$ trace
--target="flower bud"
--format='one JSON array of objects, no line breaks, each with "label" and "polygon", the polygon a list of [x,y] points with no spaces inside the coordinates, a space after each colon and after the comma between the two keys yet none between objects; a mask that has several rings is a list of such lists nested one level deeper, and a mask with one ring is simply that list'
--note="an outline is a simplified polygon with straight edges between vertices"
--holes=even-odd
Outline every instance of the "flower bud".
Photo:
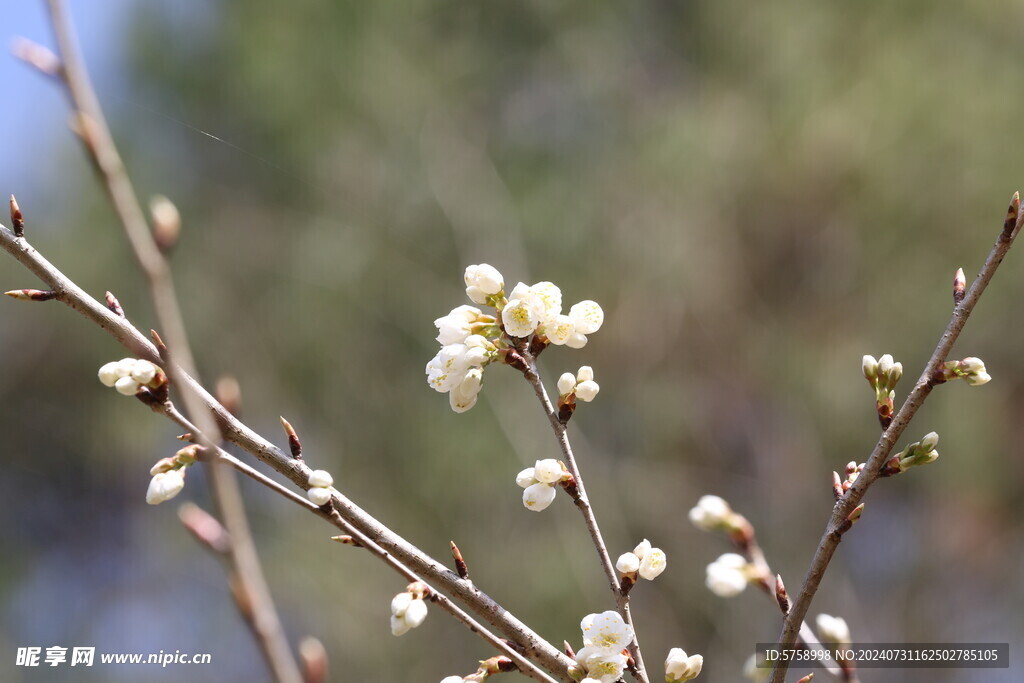
[{"label": "flower bud", "polygon": [[862,360],[862,370],[865,377],[868,381],[873,383],[876,380],[878,372],[878,361],[873,356],[865,355]]},{"label": "flower bud", "polygon": [[116,381],[114,386],[117,392],[126,396],[133,396],[137,394],[140,388],[139,383],[131,377],[122,377]]},{"label": "flower bud", "polygon": [[575,379],[579,382],[590,381],[594,381],[594,372],[591,366],[581,366],[578,371]]},{"label": "flower bud", "polygon": [[535,475],[535,468],[531,467],[523,470],[516,475],[516,482],[521,488],[526,488],[538,482]]},{"label": "flower bud", "polygon": [[478,287],[484,295],[495,295],[502,291],[504,286],[503,277],[497,269],[488,264],[480,264],[467,267],[464,278],[467,287]]},{"label": "flower bud", "polygon": [[566,372],[559,377],[557,384],[557,388],[561,396],[564,396],[572,392],[575,387],[577,382],[576,378],[572,373]]},{"label": "flower bud", "polygon": [[526,508],[538,512],[547,508],[553,501],[556,495],[556,491],[554,487],[548,484],[542,483],[538,483],[525,488],[523,496],[523,503]]},{"label": "flower bud", "polygon": [[115,384],[122,376],[119,371],[119,364],[116,362],[110,362],[105,364],[99,369],[98,378],[103,385],[111,388],[115,386]]},{"label": "flower bud", "polygon": [[701,673],[704,658],[700,655],[688,656],[686,652],[680,648],[672,648],[665,662],[666,678],[666,683],[680,683],[694,679]]},{"label": "flower bud", "polygon": [[164,472],[159,472],[153,476],[147,491],[146,500],[148,504],[155,505],[173,498],[179,494],[184,486],[184,473],[182,469],[177,469]]},{"label": "flower bud", "polygon": [[332,493],[329,488],[319,487],[312,487],[307,492],[308,499],[319,507],[321,507],[329,503],[332,498]]},{"label": "flower bud", "polygon": [[877,372],[879,378],[885,378],[893,366],[894,361],[891,354],[885,354],[879,359]]},{"label": "flower bud", "polygon": [[616,563],[616,569],[622,574],[633,574],[639,570],[641,561],[633,552],[628,552],[620,555]]},{"label": "flower bud", "polygon": [[919,449],[923,452],[929,452],[935,449],[939,440],[939,435],[934,431],[927,434],[920,443]]},{"label": "flower bud", "polygon": [[643,559],[647,552],[651,550],[651,544],[648,539],[644,539],[633,551],[633,552],[638,558]]},{"label": "flower bud", "polygon": [[545,459],[536,462],[534,470],[534,476],[538,482],[549,484],[557,482],[562,479],[563,473],[561,464],[556,459]]},{"label": "flower bud", "polygon": [[138,360],[135,364],[131,372],[131,377],[141,385],[147,384],[153,380],[158,372],[158,368],[154,364],[144,360]]},{"label": "flower bud", "polygon": [[415,628],[422,624],[427,615],[427,606],[424,600],[420,599],[413,599],[406,609],[403,617],[410,628]]},{"label": "flower bud", "polygon": [[653,580],[663,572],[667,566],[667,555],[659,548],[653,548],[644,554],[639,569],[639,573],[642,578],[649,580]]},{"label": "flower bud", "polygon": [[394,597],[391,603],[391,610],[392,614],[399,617],[404,616],[407,609],[413,600],[412,594],[406,591],[398,594]]},{"label": "flower bud", "polygon": [[319,469],[310,473],[308,482],[311,487],[327,488],[333,486],[333,479],[329,472]]},{"label": "flower bud", "polygon": [[589,402],[593,400],[599,392],[600,388],[598,384],[592,380],[588,380],[579,383],[576,387],[576,391],[575,391],[577,398],[585,402]]},{"label": "flower bud", "polygon": [[821,639],[825,643],[843,645],[851,643],[851,635],[847,624],[844,619],[826,614],[819,614],[816,620],[818,633]]}]

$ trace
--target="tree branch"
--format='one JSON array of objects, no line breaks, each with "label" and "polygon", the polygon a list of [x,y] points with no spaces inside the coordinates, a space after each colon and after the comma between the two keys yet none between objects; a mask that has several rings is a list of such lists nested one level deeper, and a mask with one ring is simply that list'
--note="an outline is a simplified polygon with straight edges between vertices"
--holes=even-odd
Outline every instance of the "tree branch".
[{"label": "tree branch", "polygon": [[575,480],[579,495],[575,500],[575,505],[581,512],[616,602],[617,610],[627,624],[633,629],[634,637],[628,648],[635,664],[635,677],[641,683],[649,683],[640,648],[635,627],[632,622],[628,593],[622,590],[617,571],[607,549],[595,515],[589,501],[581,473],[569,442],[566,425],[562,424],[541,380],[535,357],[524,347],[521,352],[527,363],[527,371],[523,374],[534,390],[551,425],[564,457],[566,466]]},{"label": "tree branch", "polygon": [[[874,483],[900,437],[935,386],[934,378],[960,334],[975,306],[1006,255],[1021,227],[1024,215],[1015,201],[1002,230],[966,296],[955,305],[949,322],[919,379],[889,426],[882,434],[853,486],[836,504],[789,615],[787,615],[779,641],[780,649],[792,647],[815,594],[844,533],[849,527],[848,517],[861,501],[870,486]],[[771,683],[784,683],[789,663],[782,658],[773,669]]]}]

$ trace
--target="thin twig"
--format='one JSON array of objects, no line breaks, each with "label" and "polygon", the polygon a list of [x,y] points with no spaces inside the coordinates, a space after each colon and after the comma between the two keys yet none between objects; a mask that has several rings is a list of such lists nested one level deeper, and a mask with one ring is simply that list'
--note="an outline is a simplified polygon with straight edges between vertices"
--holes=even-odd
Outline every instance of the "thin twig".
[{"label": "thin twig", "polygon": [[[165,363],[173,386],[180,386],[184,404],[203,434],[213,441],[220,441],[217,425],[208,409],[181,379],[183,371],[196,378],[195,366],[168,264],[154,239],[111,134],[79,50],[72,25],[62,0],[47,0],[51,19],[63,68],[61,72],[72,106],[78,116],[79,130],[87,152],[93,161],[138,262],[148,280],[156,316],[169,342],[168,348],[176,363]],[[301,673],[286,636],[262,570],[235,475],[215,461],[209,468],[214,499],[230,540],[228,556],[243,613],[276,680],[282,683],[301,683]]]},{"label": "thin twig", "polygon": [[622,590],[617,571],[610,556],[595,515],[589,501],[581,473],[569,442],[566,425],[562,424],[541,380],[535,357],[525,347],[522,352],[527,364],[527,371],[523,374],[534,390],[548,418],[565,459],[566,466],[575,481],[578,492],[575,502],[576,506],[581,512],[616,602],[617,610],[625,622],[633,629],[634,637],[629,646],[629,651],[635,663],[635,678],[641,683],[649,683],[642,657],[636,630],[631,617],[628,592]]},{"label": "thin twig", "polygon": [[[849,528],[848,517],[859,504],[870,486],[874,483],[900,437],[935,385],[934,378],[960,334],[976,304],[1006,255],[1021,227],[1024,215],[1017,206],[1016,216],[1008,219],[977,276],[966,295],[954,308],[949,322],[920,377],[888,428],[883,432],[852,487],[836,504],[792,608],[785,620],[779,640],[780,649],[792,647],[802,623],[845,530]],[[773,669],[771,683],[783,683],[790,662],[781,657]]]},{"label": "thin twig", "polygon": [[[334,505],[341,517],[434,586],[439,587],[506,638],[516,643],[525,657],[537,663],[560,681],[571,682],[566,670],[575,663],[470,582],[459,578],[457,574],[394,532],[343,495],[335,494]],[[0,225],[0,246],[58,294],[54,297],[103,329],[132,354],[167,368],[155,345],[126,319],[116,315],[89,295],[46,259],[25,238],[16,238],[10,230]],[[308,479],[312,471],[303,460],[297,460],[250,428],[222,407],[208,391],[184,372],[178,384],[187,384],[216,418],[224,437],[303,489],[308,488]]]}]

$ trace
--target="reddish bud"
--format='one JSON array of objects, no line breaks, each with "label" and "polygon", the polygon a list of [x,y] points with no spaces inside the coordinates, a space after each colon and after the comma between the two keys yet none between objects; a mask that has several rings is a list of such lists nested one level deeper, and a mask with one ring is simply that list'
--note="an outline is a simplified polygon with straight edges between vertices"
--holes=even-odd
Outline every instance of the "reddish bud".
[{"label": "reddish bud", "polygon": [[13,231],[16,237],[24,237],[24,218],[17,201],[13,193],[10,198],[10,213]]},{"label": "reddish bud", "polygon": [[110,291],[106,291],[105,296],[107,308],[120,317],[125,318],[125,313],[118,300]]},{"label": "reddish bud", "polygon": [[50,290],[26,289],[12,290],[4,292],[6,295],[18,300],[29,301],[47,301],[55,298],[59,295],[56,291]]},{"label": "reddish bud", "polygon": [[302,447],[298,436],[291,424],[282,416],[280,419],[282,425],[288,437],[290,451],[294,459],[302,459]]}]

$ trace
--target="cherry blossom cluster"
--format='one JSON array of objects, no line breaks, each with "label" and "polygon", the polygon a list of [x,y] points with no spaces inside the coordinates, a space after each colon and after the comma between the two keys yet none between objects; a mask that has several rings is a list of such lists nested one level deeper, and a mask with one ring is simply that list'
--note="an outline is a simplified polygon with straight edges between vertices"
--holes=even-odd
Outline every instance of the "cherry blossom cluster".
[{"label": "cherry blossom cluster", "polygon": [[713,495],[703,495],[688,514],[690,521],[698,528],[705,531],[722,531],[733,533],[749,528],[749,522],[741,515],[735,512],[723,498]]},{"label": "cherry blossom cluster", "polygon": [[307,495],[310,501],[321,507],[329,503],[333,494],[333,477],[325,470],[319,469],[311,472],[308,481],[310,487],[307,491]]},{"label": "cherry blossom cluster", "polygon": [[865,377],[875,392],[878,415],[883,428],[887,428],[892,419],[894,411],[895,386],[902,376],[903,370],[902,364],[894,361],[892,355],[886,354],[876,361],[873,356],[865,355],[862,360],[862,371]]},{"label": "cherry blossom cluster", "polygon": [[[530,286],[520,282],[506,297],[503,275],[488,263],[468,266],[464,275],[467,295],[473,303],[495,309],[490,313],[469,305],[459,306],[434,322],[438,332],[436,339],[442,347],[426,366],[427,383],[437,391],[449,394],[450,405],[455,412],[465,412],[474,406],[482,386],[484,368],[496,360],[509,360],[508,356],[523,339],[533,336],[533,343],[542,348],[549,344],[581,348],[587,343],[587,335],[598,331],[604,321],[603,309],[595,302],[587,300],[573,305],[567,314],[562,314],[562,294],[557,286],[549,282],[541,282]],[[581,400],[592,400],[599,389],[591,378],[577,380],[584,388],[573,386]]]},{"label": "cherry blossom cluster", "polygon": [[980,386],[989,382],[992,378],[987,372],[984,362],[980,359],[975,357],[969,357],[962,360],[945,362],[940,370],[938,379],[942,382],[962,378],[971,386]]},{"label": "cherry blossom cluster", "polygon": [[925,465],[935,461],[940,456],[936,448],[940,436],[935,432],[929,432],[921,441],[912,443],[901,452],[892,458],[890,462],[894,461],[901,473],[911,467]]},{"label": "cherry blossom cluster", "polygon": [[149,361],[132,358],[125,358],[119,361],[106,363],[99,369],[98,376],[101,383],[108,387],[114,388],[118,393],[128,396],[135,396],[144,386],[154,390],[166,384],[166,377],[161,369]]},{"label": "cherry blossom cluster", "polygon": [[396,595],[391,602],[391,613],[390,624],[393,635],[400,636],[422,624],[427,615],[427,608],[425,600],[429,593],[429,588],[421,582],[415,582],[408,585],[405,591]]},{"label": "cherry blossom cluster", "polygon": [[633,551],[621,554],[616,563],[616,568],[622,577],[627,577],[635,583],[637,576],[652,581],[660,575],[667,567],[667,555],[659,548],[653,548],[648,540],[644,539]]},{"label": "cherry blossom cluster", "polygon": [[164,458],[157,462],[150,470],[152,478],[147,491],[146,500],[148,504],[155,505],[171,499],[178,495],[184,488],[186,468],[196,462],[200,447],[196,445],[191,445],[180,450],[172,457]]},{"label": "cherry blossom cluster", "polygon": [[579,671],[586,675],[581,683],[613,683],[621,678],[627,664],[627,657],[623,652],[634,639],[634,631],[617,612],[609,610],[598,614],[590,614],[581,621],[581,625],[584,647],[577,652],[575,656]]},{"label": "cherry blossom cluster", "polygon": [[527,509],[539,512],[545,509],[552,503],[556,496],[558,483],[568,479],[572,476],[566,471],[561,462],[555,459],[536,460],[535,466],[527,468],[518,473],[516,477],[516,483],[524,489],[523,496],[523,504]]},{"label": "cherry blossom cluster", "polygon": [[557,381],[557,388],[559,392],[560,400],[564,400],[573,395],[581,401],[590,402],[596,397],[600,389],[599,385],[595,382],[593,369],[589,366],[581,366],[575,375],[569,372],[563,373]]}]

